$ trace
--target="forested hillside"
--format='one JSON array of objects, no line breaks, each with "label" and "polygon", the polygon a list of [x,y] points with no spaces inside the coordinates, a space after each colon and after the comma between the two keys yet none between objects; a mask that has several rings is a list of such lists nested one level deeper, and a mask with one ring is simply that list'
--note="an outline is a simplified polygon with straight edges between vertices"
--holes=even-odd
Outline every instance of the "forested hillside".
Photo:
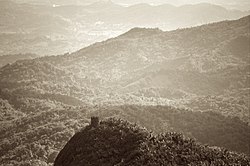
[{"label": "forested hillside", "polygon": [[0,162],[3,166],[8,165],[52,165],[57,154],[75,133],[88,124],[90,116],[109,117],[119,117],[138,124],[156,133],[172,131],[182,133],[188,137],[194,138],[198,142],[212,146],[224,147],[232,151],[249,155],[249,139],[250,135],[249,116],[249,47],[246,43],[250,38],[250,15],[237,20],[215,23],[192,28],[180,29],[172,31],[163,31],[159,29],[134,28],[122,35],[102,42],[97,43],[73,53],[55,56],[50,56],[33,59],[20,60],[14,63],[3,66],[0,70],[0,138]]},{"label": "forested hillside", "polygon": [[84,165],[88,166],[95,165],[103,165],[107,166],[118,165],[139,166],[143,165],[147,166],[158,165],[190,165],[194,166],[211,165],[240,165],[250,165],[250,159],[246,156],[237,154],[224,149],[212,147],[204,146],[191,139],[187,139],[183,135],[175,133],[163,133],[159,135],[154,135],[145,129],[140,128],[134,124],[131,124],[125,121],[118,119],[109,119],[100,123],[100,125],[94,126],[94,123],[74,135],[58,155],[55,161],[55,166],[65,166]]}]

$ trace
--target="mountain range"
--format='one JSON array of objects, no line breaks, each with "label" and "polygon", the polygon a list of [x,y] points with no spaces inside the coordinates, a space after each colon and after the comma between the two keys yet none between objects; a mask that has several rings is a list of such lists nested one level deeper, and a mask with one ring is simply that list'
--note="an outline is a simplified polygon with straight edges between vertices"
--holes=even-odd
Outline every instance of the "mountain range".
[{"label": "mountain range", "polygon": [[[190,4],[205,3],[203,2],[210,3],[220,5],[227,8],[231,9],[244,10],[249,10],[250,8],[250,4],[248,0],[238,0],[237,2],[232,0],[226,0],[228,1],[222,0],[179,0],[175,1],[167,0],[125,0],[127,1],[121,0],[112,0],[112,2],[125,6],[131,6],[136,4],[145,3],[151,4],[154,5],[166,4],[166,3],[178,6],[180,6],[184,4]],[[100,0],[74,0],[70,1],[62,0],[47,0],[43,1],[35,0],[12,0],[19,3],[44,4],[45,5],[57,4],[58,5],[87,5],[92,3],[95,2],[102,1]],[[104,1],[111,1],[109,0],[101,0]]]},{"label": "mountain range", "polygon": [[127,7],[121,6],[110,1],[97,1],[92,3],[88,3],[84,5],[69,4],[58,6],[48,1],[42,1],[45,3],[39,4],[29,3],[25,1],[27,3],[16,3],[16,1],[0,0],[0,55],[27,53],[34,53],[42,56],[47,55],[54,55],[63,54],[67,52],[73,52],[96,42],[105,40],[109,38],[114,37],[123,33],[134,27],[144,27],[153,28],[157,27],[163,30],[171,30],[179,28],[183,28],[225,20],[237,19],[244,16],[248,15],[249,11],[229,10],[220,6],[204,3],[193,5],[176,6],[165,4],[157,6],[153,6],[148,4],[138,4]]}]

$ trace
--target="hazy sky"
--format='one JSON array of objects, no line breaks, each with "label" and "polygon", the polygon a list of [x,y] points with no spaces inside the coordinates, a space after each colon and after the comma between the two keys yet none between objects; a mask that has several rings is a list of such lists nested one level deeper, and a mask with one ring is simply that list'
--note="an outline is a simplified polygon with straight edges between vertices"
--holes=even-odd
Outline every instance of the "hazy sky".
[{"label": "hazy sky", "polygon": [[125,4],[132,5],[130,4],[141,3],[148,3],[157,5],[158,4],[162,4],[166,3],[175,5],[180,6],[178,5],[191,4],[204,3],[208,3],[217,4],[225,6],[230,7],[230,6],[234,8],[244,8],[248,10],[250,9],[250,0],[112,0],[113,2]]},{"label": "hazy sky", "polygon": [[138,3],[153,3],[157,4],[162,3],[169,3],[178,5],[187,4],[201,3],[204,2],[210,3],[225,4],[234,4],[241,5],[243,3],[250,3],[250,1],[248,0],[113,0],[114,2],[129,3],[127,4]]},{"label": "hazy sky", "polygon": [[[127,6],[139,3],[148,3],[153,5],[166,4],[170,4],[178,6],[188,4],[207,3],[217,4],[227,8],[233,9],[246,10],[250,10],[250,0],[111,0],[112,2],[122,4]],[[62,5],[63,4],[79,4],[90,3],[100,1],[109,1],[107,0],[14,0],[12,1],[23,2],[28,2],[47,3],[54,3]]]}]

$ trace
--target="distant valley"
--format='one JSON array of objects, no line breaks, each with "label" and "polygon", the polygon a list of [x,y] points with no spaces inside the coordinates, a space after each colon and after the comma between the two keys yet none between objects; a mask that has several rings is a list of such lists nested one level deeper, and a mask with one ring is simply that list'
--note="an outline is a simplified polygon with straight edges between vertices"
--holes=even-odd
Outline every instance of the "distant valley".
[{"label": "distant valley", "polygon": [[[171,30],[188,27],[220,21],[227,19],[228,20],[237,19],[250,13],[237,10],[228,10],[220,6],[209,4],[186,5],[178,7],[170,5],[151,6],[147,4],[138,4],[128,7],[121,6],[109,1],[98,1],[92,4],[88,3],[78,6],[70,4],[59,6],[55,6],[47,1],[41,4],[33,3],[14,3],[16,1],[0,0],[0,55],[27,53],[33,53],[41,56],[48,55],[54,55],[63,54],[69,52],[73,52],[91,44],[122,34],[134,27],[138,27],[159,28],[163,30]],[[200,14],[201,10],[204,14]]]}]

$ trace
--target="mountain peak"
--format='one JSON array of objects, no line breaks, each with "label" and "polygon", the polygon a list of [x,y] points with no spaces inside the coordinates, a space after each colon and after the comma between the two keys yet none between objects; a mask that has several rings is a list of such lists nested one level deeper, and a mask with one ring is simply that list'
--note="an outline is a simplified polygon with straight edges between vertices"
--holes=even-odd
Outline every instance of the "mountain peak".
[{"label": "mountain peak", "polygon": [[122,35],[120,36],[132,38],[143,37],[147,37],[158,34],[164,32],[158,28],[144,28],[137,27],[130,29],[130,30]]},{"label": "mountain peak", "polygon": [[214,10],[223,11],[227,11],[227,9],[219,5],[208,3],[200,3],[196,4],[189,4],[181,6],[179,7],[182,8],[190,8],[200,10],[210,9]]},{"label": "mountain peak", "polygon": [[99,8],[100,6],[100,8],[115,7],[122,7],[112,2],[114,1],[111,0],[101,0],[96,2],[95,2],[89,5],[89,7]]},{"label": "mountain peak", "polygon": [[128,8],[148,8],[152,7],[150,4],[146,3],[140,3],[133,5]]}]

